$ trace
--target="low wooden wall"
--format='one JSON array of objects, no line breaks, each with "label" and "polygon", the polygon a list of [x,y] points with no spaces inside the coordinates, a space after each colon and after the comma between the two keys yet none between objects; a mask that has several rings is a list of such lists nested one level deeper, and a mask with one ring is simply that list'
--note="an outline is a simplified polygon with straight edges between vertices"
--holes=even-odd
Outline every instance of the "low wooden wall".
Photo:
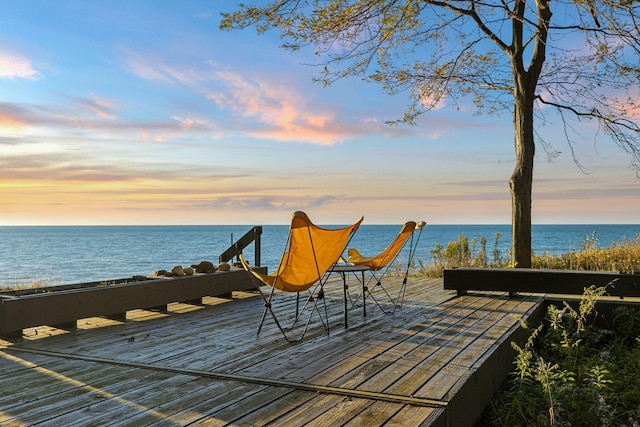
[{"label": "low wooden wall", "polygon": [[[218,296],[229,295],[233,291],[251,290],[256,288],[249,274],[243,270],[168,278],[157,278],[129,283],[120,283],[104,285],[93,284],[66,286],[67,289],[45,288],[0,293],[0,336],[9,338],[20,337],[24,328],[44,325],[74,327],[77,320],[88,317],[103,316],[124,320],[127,311],[135,309],[166,308],[167,304],[174,302],[186,302],[201,303],[203,296]],[[266,272],[266,266],[256,270]]]},{"label": "low wooden wall", "polygon": [[464,294],[467,290],[507,291],[511,294],[521,292],[582,295],[585,288],[594,285],[598,287],[607,285],[607,293],[612,296],[627,297],[640,297],[640,274],[620,274],[609,272],[603,272],[567,270],[509,268],[457,268],[444,271],[444,289],[458,290],[458,294]]}]

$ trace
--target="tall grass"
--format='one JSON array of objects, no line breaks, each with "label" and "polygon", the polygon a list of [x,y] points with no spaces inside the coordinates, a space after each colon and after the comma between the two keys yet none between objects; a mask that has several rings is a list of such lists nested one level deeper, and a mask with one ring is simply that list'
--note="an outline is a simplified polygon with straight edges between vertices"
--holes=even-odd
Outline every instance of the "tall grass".
[{"label": "tall grass", "polygon": [[[595,232],[591,235],[586,235],[581,250],[560,254],[552,254],[532,255],[532,268],[604,271],[609,271],[632,274],[640,271],[640,234],[631,239],[624,239],[604,248],[600,248]],[[484,237],[470,240],[462,234],[458,236],[457,240],[450,242],[445,246],[438,244],[430,251],[431,259],[429,263],[419,260],[417,265],[413,268],[413,274],[431,277],[442,277],[444,270],[459,267],[495,267],[506,268],[511,267],[512,254],[508,250],[503,253],[499,248],[500,234],[496,232],[492,246],[488,246],[488,242]]]},{"label": "tall grass", "polygon": [[540,256],[534,256],[532,261],[535,268],[563,269],[581,270],[602,271],[609,271],[632,274],[640,271],[640,234],[632,239],[624,239],[605,248],[600,248],[597,239],[595,231],[590,238],[587,234],[583,243],[583,247],[581,251],[558,255],[548,255],[544,253]]}]

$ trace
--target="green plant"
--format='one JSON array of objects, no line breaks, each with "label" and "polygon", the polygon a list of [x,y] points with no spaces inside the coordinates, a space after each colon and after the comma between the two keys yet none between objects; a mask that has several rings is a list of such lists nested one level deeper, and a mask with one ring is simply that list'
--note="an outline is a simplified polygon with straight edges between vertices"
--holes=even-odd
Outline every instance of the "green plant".
[{"label": "green plant", "polygon": [[501,253],[498,247],[499,241],[501,237],[501,233],[496,233],[494,237],[494,248],[492,253],[493,257],[493,263],[492,261],[493,266],[499,266],[505,263],[502,258]]},{"label": "green plant", "polygon": [[621,306],[613,309],[613,328],[614,332],[619,339],[628,344],[633,344],[640,336],[640,311],[625,306]]},{"label": "green plant", "polygon": [[463,234],[459,235],[456,241],[450,242],[444,247],[438,243],[430,252],[432,258],[431,263],[427,264],[420,262],[420,268],[412,273],[432,277],[442,277],[445,269],[449,269],[457,267],[503,267],[507,266],[509,257],[507,253],[504,257],[499,249],[500,234],[496,232],[492,256],[490,262],[487,252],[487,240],[483,236],[479,239],[473,238],[470,240]]},{"label": "green plant", "polygon": [[529,426],[562,425],[608,426],[637,425],[640,418],[640,391],[637,385],[640,381],[640,310],[628,307],[620,307],[613,311],[613,330],[600,327],[595,311],[596,303],[607,291],[604,287],[597,288],[592,286],[587,288],[576,309],[564,301],[562,308],[553,305],[549,306],[544,321],[534,329],[523,346],[512,344],[516,352],[513,370],[508,379],[487,407],[478,426],[510,425]]}]

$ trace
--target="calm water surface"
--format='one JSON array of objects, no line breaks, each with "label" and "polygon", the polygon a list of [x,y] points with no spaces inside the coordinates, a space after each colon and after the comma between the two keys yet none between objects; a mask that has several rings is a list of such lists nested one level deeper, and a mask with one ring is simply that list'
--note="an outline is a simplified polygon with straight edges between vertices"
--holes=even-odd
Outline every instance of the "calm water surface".
[{"label": "calm water surface", "polygon": [[[236,240],[249,230],[251,226],[100,226],[0,227],[0,286],[25,286],[37,281],[52,285],[123,278],[135,275],[148,275],[159,269],[170,269],[175,265],[187,266],[205,260],[218,264],[218,256],[230,245],[232,233]],[[533,225],[532,244],[535,253],[562,253],[581,249],[586,235],[590,238],[595,231],[599,246],[604,247],[626,238],[632,239],[640,234],[640,225]],[[445,246],[462,234],[470,239],[486,237],[488,251],[494,248],[495,234],[500,234],[498,249],[504,254],[510,247],[510,225],[427,225],[421,237],[416,257],[426,262],[431,262],[430,252],[438,244]],[[349,246],[355,247],[365,254],[377,254],[393,239],[400,229],[400,225],[362,225]],[[261,264],[272,268],[277,264],[285,243],[288,226],[263,226]],[[253,245],[244,251],[248,259],[253,260]]]}]

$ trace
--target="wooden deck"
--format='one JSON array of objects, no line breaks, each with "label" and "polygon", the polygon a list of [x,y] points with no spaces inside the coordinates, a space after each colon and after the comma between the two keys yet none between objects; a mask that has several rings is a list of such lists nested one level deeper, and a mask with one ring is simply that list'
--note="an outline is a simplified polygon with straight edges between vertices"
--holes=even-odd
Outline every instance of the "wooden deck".
[{"label": "wooden deck", "polygon": [[331,331],[328,336],[315,320],[303,342],[288,344],[269,317],[260,336],[255,335],[264,303],[255,293],[234,292],[234,299],[205,298],[202,305],[170,304],[166,312],[138,310],[128,312],[126,322],[93,317],[78,321],[78,329],[71,331],[42,327],[25,330],[22,341],[0,341],[0,425],[103,426],[140,426],[217,425],[252,426],[273,425],[362,426],[471,425],[510,367],[509,350],[513,334],[521,333],[518,319],[540,314],[541,296],[521,296],[510,300],[506,293],[472,293],[458,298],[455,291],[445,290],[441,279],[410,279],[403,308],[387,316],[368,300],[366,319],[360,307],[349,310],[349,328],[344,328],[341,280],[336,276],[325,289]]}]

